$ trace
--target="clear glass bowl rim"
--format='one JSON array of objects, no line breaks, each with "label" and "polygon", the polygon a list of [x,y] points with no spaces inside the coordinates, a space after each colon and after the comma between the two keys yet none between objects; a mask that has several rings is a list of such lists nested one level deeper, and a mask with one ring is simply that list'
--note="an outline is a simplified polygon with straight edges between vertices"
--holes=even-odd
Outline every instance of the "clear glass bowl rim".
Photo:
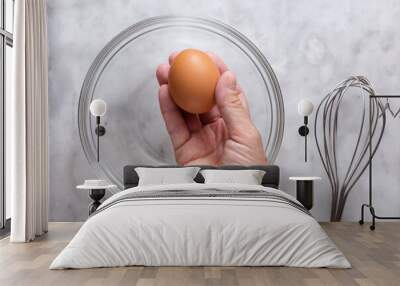
[{"label": "clear glass bowl rim", "polygon": [[123,190],[123,183],[117,178],[114,175],[101,160],[97,163],[97,140],[91,120],[93,119],[89,111],[89,106],[94,94],[96,86],[108,64],[116,54],[128,44],[141,36],[156,30],[163,29],[170,27],[188,27],[201,29],[221,36],[235,45],[250,59],[257,69],[263,79],[267,89],[272,93],[273,99],[269,95],[268,99],[271,106],[270,123],[271,132],[265,142],[265,149],[270,165],[274,162],[279,152],[283,137],[284,127],[284,104],[279,83],[271,66],[260,50],[245,36],[234,28],[218,20],[208,18],[167,15],[144,19],[130,26],[121,32],[108,42],[95,58],[86,75],[80,93],[78,108],[78,125],[80,140],[84,153],[91,167],[95,170],[97,177],[108,180]]}]

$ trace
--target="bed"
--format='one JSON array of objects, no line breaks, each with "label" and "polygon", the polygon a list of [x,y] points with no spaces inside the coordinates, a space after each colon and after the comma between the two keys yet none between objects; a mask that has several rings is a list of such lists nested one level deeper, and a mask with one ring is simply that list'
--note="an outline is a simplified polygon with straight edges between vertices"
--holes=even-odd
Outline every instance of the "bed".
[{"label": "bed", "polygon": [[[124,190],[108,198],[84,224],[72,240],[50,265],[50,269],[109,267],[136,265],[153,266],[279,266],[348,268],[352,266],[306,209],[292,197],[279,189],[279,166],[224,166],[217,169],[256,169],[266,171],[260,185],[206,183],[199,173],[195,178],[195,183],[142,186],[138,186],[139,178],[134,166],[125,166],[124,171]],[[201,169],[214,169],[209,166],[201,166]]]}]

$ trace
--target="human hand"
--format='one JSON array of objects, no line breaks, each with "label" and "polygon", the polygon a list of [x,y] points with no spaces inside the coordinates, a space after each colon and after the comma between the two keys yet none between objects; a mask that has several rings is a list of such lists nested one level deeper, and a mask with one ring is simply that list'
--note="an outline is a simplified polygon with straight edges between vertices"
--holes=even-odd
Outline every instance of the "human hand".
[{"label": "human hand", "polygon": [[162,64],[158,66],[156,73],[159,84],[159,101],[162,114],[174,148],[176,161],[180,165],[265,165],[267,161],[262,144],[261,136],[251,120],[245,95],[237,83],[235,75],[230,71],[220,58],[211,53],[207,53],[217,65],[221,75],[217,84],[215,92],[216,105],[209,112],[197,115],[185,112],[175,104],[169,93],[168,86],[168,76],[170,67],[177,53],[173,53],[169,58],[169,64]]}]

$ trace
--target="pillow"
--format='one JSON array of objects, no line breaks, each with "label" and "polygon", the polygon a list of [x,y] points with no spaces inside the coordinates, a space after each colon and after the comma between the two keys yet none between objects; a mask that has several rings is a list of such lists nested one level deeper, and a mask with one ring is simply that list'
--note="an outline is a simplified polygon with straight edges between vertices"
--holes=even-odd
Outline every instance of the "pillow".
[{"label": "pillow", "polygon": [[138,167],[134,169],[137,173],[139,178],[138,186],[156,185],[173,184],[195,183],[194,179],[201,168],[197,167],[188,167],[166,168],[156,168]]},{"label": "pillow", "polygon": [[242,184],[257,185],[261,185],[262,180],[266,172],[262,170],[254,170],[250,169],[246,170],[225,170],[207,169],[200,172],[204,179],[206,184],[209,183],[227,183]]}]

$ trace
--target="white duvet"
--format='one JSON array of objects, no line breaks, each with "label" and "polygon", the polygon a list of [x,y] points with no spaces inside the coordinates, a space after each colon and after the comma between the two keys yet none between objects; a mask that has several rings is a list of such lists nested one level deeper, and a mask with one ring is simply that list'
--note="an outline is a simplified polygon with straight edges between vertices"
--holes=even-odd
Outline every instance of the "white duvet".
[{"label": "white duvet", "polygon": [[275,266],[349,268],[350,264],[341,252],[330,239],[316,221],[309,215],[290,205],[256,198],[199,198],[195,197],[175,198],[156,198],[116,202],[120,198],[134,192],[177,190],[192,190],[205,191],[212,188],[220,191],[245,190],[261,190],[280,195],[295,201],[293,197],[275,189],[251,185],[209,184],[181,184],[175,185],[136,187],[113,195],[99,207],[104,209],[88,219],[68,245],[51,264],[50,269],[108,267],[134,265],[157,266]]}]

